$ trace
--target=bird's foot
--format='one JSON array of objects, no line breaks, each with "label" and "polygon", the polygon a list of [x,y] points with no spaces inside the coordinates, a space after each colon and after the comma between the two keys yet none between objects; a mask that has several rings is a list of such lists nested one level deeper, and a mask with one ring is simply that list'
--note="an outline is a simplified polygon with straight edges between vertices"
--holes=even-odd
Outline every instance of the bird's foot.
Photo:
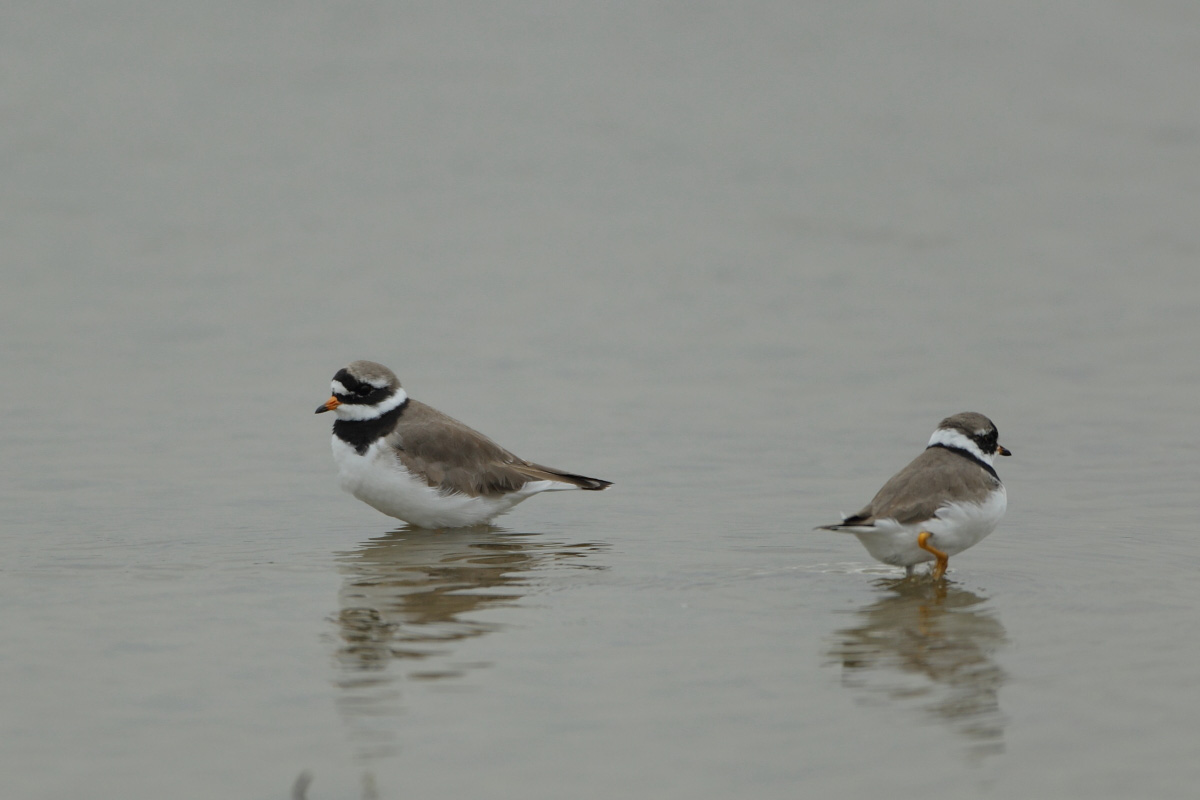
[{"label": "bird's foot", "polygon": [[936,560],[935,565],[930,573],[933,580],[937,581],[942,579],[948,567],[948,555],[944,552],[930,545],[928,541],[933,535],[927,531],[921,531],[918,536],[918,546],[922,549],[934,555]]}]

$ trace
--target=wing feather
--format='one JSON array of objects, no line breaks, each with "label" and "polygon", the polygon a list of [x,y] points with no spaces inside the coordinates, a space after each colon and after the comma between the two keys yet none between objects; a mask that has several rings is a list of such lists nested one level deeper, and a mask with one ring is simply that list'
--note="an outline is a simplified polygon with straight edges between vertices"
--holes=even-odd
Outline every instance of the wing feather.
[{"label": "wing feather", "polygon": [[982,468],[964,470],[951,468],[961,465],[964,457],[943,448],[929,448],[885,484],[866,507],[831,528],[870,526],[878,520],[891,518],[904,525],[918,523],[934,517],[939,509],[948,503],[958,500],[982,501],[999,483]]},{"label": "wing feather", "polygon": [[396,449],[398,460],[409,472],[420,476],[432,487],[446,493],[459,493],[475,496],[494,496],[518,490],[532,480],[548,480],[568,483],[587,489],[604,489],[609,482],[566,473],[521,459],[482,434],[453,418],[417,401],[411,401],[388,440]]}]

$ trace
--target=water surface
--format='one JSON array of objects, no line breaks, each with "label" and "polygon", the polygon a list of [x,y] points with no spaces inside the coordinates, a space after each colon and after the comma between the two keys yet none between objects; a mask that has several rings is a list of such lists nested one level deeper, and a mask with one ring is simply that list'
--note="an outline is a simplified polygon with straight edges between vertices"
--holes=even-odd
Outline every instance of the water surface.
[{"label": "water surface", "polygon": [[[0,596],[6,644],[0,663],[0,769],[7,797],[246,798],[312,797],[685,798],[836,796],[1183,798],[1198,784],[1195,495],[1200,481],[1200,281],[1197,277],[1200,117],[1194,105],[1200,14],[1193,3],[1012,5],[748,3],[729,8],[618,4],[113,4],[85,8],[33,3],[0,11],[2,125],[0,360],[8,404],[0,432]],[[611,491],[535,497],[489,529],[434,534],[402,528],[336,489],[325,418],[312,415],[336,369],[359,357],[388,363],[412,393],[532,459],[616,482]],[[1014,456],[1000,464],[1010,511],[994,536],[953,560],[946,585],[902,584],[852,538],[812,530],[862,506],[885,479],[919,452],[939,419],[965,409],[989,414]]]}]

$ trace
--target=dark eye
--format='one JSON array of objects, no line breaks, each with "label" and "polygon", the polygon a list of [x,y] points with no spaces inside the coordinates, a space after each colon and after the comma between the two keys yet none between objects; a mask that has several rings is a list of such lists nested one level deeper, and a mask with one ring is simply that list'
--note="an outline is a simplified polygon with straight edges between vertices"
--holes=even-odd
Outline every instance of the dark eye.
[{"label": "dark eye", "polygon": [[362,384],[354,390],[356,395],[361,397],[365,397],[373,391],[374,387],[368,384]]}]

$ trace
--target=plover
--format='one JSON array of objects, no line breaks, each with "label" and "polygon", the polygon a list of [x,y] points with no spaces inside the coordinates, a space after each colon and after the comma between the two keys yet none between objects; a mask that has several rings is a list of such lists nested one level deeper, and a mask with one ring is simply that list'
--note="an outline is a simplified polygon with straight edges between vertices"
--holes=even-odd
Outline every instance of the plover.
[{"label": "plover", "polygon": [[421,528],[449,528],[483,524],[540,492],[571,489],[604,490],[611,482],[561,471],[519,458],[479,432],[423,403],[410,399],[393,372],[382,364],[359,360],[338,371],[331,382],[332,395],[315,413],[332,411],[338,416],[333,426],[332,449],[342,488],[377,510]]},{"label": "plover", "polygon": [[1008,456],[1012,453],[998,443],[998,431],[989,418],[974,412],[963,412],[942,420],[924,452],[888,481],[865,508],[839,523],[818,529],[854,533],[873,558],[890,565],[903,566],[910,577],[919,562],[936,561],[931,574],[937,580],[945,573],[949,557],[970,548],[992,532],[1006,510],[1006,491],[992,464],[996,455]]}]

